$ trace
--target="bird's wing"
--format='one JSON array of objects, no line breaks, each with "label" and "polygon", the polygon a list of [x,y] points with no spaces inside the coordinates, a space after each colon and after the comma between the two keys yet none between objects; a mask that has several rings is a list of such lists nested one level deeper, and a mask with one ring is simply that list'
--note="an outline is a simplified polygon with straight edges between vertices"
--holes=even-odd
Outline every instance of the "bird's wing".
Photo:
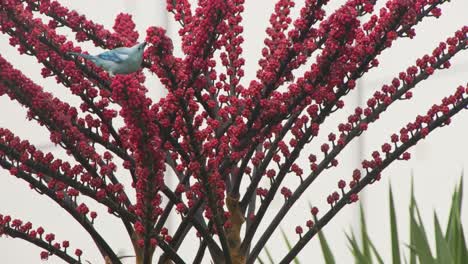
[{"label": "bird's wing", "polygon": [[122,53],[125,54],[129,52],[130,50],[130,48],[128,47],[119,47],[112,50],[113,51],[118,53]]},{"label": "bird's wing", "polygon": [[124,61],[128,58],[128,54],[123,52],[119,50],[110,50],[112,51],[107,51],[97,55],[97,57],[104,60],[111,61],[116,63],[120,63]]}]

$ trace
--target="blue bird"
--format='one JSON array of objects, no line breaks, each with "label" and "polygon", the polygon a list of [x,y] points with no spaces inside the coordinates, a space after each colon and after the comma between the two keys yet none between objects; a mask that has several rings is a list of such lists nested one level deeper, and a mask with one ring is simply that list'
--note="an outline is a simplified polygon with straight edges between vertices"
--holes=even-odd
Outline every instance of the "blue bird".
[{"label": "blue bird", "polygon": [[117,74],[127,74],[132,73],[138,71],[141,67],[143,56],[144,49],[147,43],[143,42],[144,43],[137,44],[131,47],[120,47],[112,50],[106,51],[100,54],[96,55],[91,55],[73,52],[68,52],[67,54],[75,56],[82,57],[87,60],[91,61],[97,66],[108,72],[111,76],[115,76]]}]

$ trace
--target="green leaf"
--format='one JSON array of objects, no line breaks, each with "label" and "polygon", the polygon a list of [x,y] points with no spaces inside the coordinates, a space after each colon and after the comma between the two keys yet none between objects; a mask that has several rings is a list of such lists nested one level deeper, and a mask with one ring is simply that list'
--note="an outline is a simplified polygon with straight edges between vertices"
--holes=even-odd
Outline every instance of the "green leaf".
[{"label": "green leaf", "polygon": [[260,258],[262,257],[258,256],[257,259],[260,264],[265,264],[265,262]]},{"label": "green leaf", "polygon": [[401,264],[400,251],[399,246],[398,229],[396,219],[396,214],[395,210],[393,197],[391,185],[390,185],[389,189],[389,193],[390,221],[391,240],[392,248],[392,256],[393,264]]},{"label": "green leaf", "polygon": [[[280,229],[283,239],[287,246],[288,250],[291,250],[292,248],[291,244],[285,233],[283,229]],[[300,264],[299,260],[296,258],[294,258],[294,263],[296,264]]]},{"label": "green leaf", "polygon": [[424,227],[420,213],[419,208],[416,202],[415,204],[416,214],[418,218],[417,224],[418,222],[418,227],[421,229],[422,233],[424,236],[427,242],[427,238],[426,234],[427,234]]},{"label": "green leaf", "polygon": [[326,264],[335,264],[335,260],[327,241],[322,231],[319,231],[318,234],[319,239],[322,251],[325,261]]},{"label": "green leaf", "polygon": [[462,176],[459,185],[455,190],[452,197],[452,204],[446,233],[445,237],[449,245],[450,250],[456,264],[457,263],[466,263],[468,260],[468,253],[466,245],[466,242],[460,216],[461,214],[462,203],[463,197],[463,174]]},{"label": "green leaf", "polygon": [[[409,210],[410,212],[410,223],[411,223],[414,218],[415,205],[414,188],[414,179],[412,174],[411,181],[411,194]],[[409,248],[412,249],[412,248],[415,244],[415,229],[414,225],[410,224],[410,242]],[[416,264],[416,253],[414,250],[410,250],[409,253],[409,263],[412,264]]]},{"label": "green leaf", "polygon": [[361,251],[354,235],[354,233],[351,233],[351,238],[347,233],[346,236],[350,245],[350,248],[355,258],[355,262],[361,264],[372,264],[364,255]]},{"label": "green leaf", "polygon": [[436,213],[434,212],[435,237],[436,242],[437,262],[441,264],[447,264],[454,263],[453,260],[448,244],[443,235]]},{"label": "green leaf", "polygon": [[454,258],[456,263],[460,263],[457,261],[461,261],[463,254],[464,256],[464,251],[462,243],[462,236],[464,238],[463,234],[461,234],[461,225],[460,218],[461,202],[462,186],[455,189],[452,198],[452,203],[448,222],[446,232],[445,238],[448,243],[451,254]]},{"label": "green leaf", "polygon": [[407,264],[408,264],[408,260],[406,256],[407,255],[403,255],[404,263]]},{"label": "green leaf", "polygon": [[449,216],[449,218],[446,231],[446,239],[450,240],[451,236],[455,235],[454,230],[451,228],[456,228],[455,224],[457,212],[459,212],[459,204],[460,202],[459,197],[459,193],[456,187],[452,195],[452,202],[450,211]]},{"label": "green leaf", "polygon": [[[420,223],[420,224],[417,223],[415,217],[411,218],[411,227],[414,237],[414,244],[411,245],[411,248],[413,248],[417,255],[419,259],[420,263],[429,264],[434,264],[435,262],[433,257],[432,256],[429,244],[427,238],[427,237],[421,222]],[[419,220],[420,220],[419,211],[418,209],[417,211],[417,205],[415,205]]]},{"label": "green leaf", "polygon": [[[330,248],[328,243],[322,230],[318,232],[318,235],[323,255],[325,260],[325,264],[335,264],[335,261],[334,256]],[[309,203],[309,209],[313,208],[309,200],[308,205]]]},{"label": "green leaf", "polygon": [[368,235],[366,225],[365,217],[362,202],[360,205],[360,225],[361,233],[363,254],[365,258],[372,262],[372,259],[370,251],[370,247],[368,241]]},{"label": "green leaf", "polygon": [[270,264],[274,264],[274,262],[271,254],[269,250],[267,250],[269,249],[265,247],[265,252],[270,263]]},{"label": "green leaf", "polygon": [[466,242],[464,235],[464,233],[463,226],[460,226],[461,238],[461,254],[460,258],[459,258],[461,262],[459,263],[468,263],[468,250]]},{"label": "green leaf", "polygon": [[459,201],[459,213],[461,213],[462,204],[463,196],[463,171],[462,173],[459,184],[458,189],[459,199],[458,203]]},{"label": "green leaf", "polygon": [[461,228],[462,244],[462,249],[464,248],[464,250],[462,250],[460,259],[461,262],[459,263],[468,263],[468,250],[466,242],[464,237],[463,228]]},{"label": "green leaf", "polygon": [[371,250],[376,258],[379,264],[384,264],[384,262],[382,258],[375,247],[371,240],[369,240],[369,244],[371,248]]},{"label": "green leaf", "polygon": [[369,263],[373,263],[372,253],[375,257],[376,257],[378,262],[382,264],[383,264],[383,260],[375,247],[370,239],[370,238],[367,231],[367,225],[365,219],[365,215],[363,205],[361,202],[360,207],[360,217],[361,223],[360,221],[361,229],[362,245],[363,251],[362,249],[362,254],[367,261]]}]

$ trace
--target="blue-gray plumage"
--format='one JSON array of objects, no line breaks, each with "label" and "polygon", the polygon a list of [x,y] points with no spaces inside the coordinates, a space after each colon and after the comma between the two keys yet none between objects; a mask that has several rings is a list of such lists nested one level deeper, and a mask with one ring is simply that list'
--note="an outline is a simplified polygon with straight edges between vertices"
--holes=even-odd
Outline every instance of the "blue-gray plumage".
[{"label": "blue-gray plumage", "polygon": [[101,68],[110,73],[111,77],[117,74],[127,74],[135,72],[140,69],[143,58],[143,52],[147,42],[143,42],[143,43],[135,45],[131,47],[122,47],[107,51],[97,55],[91,55],[73,52],[69,52],[66,54],[82,57],[93,62],[97,66]]}]

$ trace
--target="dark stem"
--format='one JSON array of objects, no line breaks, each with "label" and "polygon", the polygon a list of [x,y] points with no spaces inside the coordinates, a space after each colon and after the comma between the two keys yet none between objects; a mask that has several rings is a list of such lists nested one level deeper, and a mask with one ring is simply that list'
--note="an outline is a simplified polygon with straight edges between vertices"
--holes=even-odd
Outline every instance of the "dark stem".
[{"label": "dark stem", "polygon": [[[354,188],[349,191],[315,224],[313,228],[306,232],[302,237],[292,248],[286,256],[282,260],[280,264],[290,263],[294,258],[311,239],[346,205],[350,202],[351,195],[359,193],[363,188],[374,181],[376,176],[377,176],[394,161],[400,157],[404,152],[424,137],[419,130],[409,140],[398,147],[383,160],[380,166],[378,166],[367,173],[366,176],[359,181]],[[448,113],[437,118],[428,125],[429,133],[438,127],[442,126],[447,120],[468,106],[468,98],[464,98],[463,100],[458,102]]]},{"label": "dark stem", "polygon": [[[360,124],[369,124],[377,120],[378,117],[391,105],[403,96],[408,91],[415,87],[419,83],[427,78],[429,76],[426,72],[422,72],[416,76],[411,84],[405,84],[391,96],[392,104],[387,105],[381,104],[375,108],[373,110],[372,114],[368,116],[355,125],[353,129],[348,134],[344,140],[345,144],[340,146],[340,145],[335,146],[328,154],[322,162],[317,166],[317,170],[311,173],[299,186],[294,192],[293,194],[277,213],[255,246],[249,258],[252,262],[256,258],[272,234],[276,229],[281,221],[294,204],[319,175],[322,171],[326,169],[329,165],[336,157],[354,138],[359,136],[362,132],[360,128]],[[456,48],[454,54],[447,54],[443,56],[434,64],[434,68],[437,68],[442,65],[468,45],[462,42]]]},{"label": "dark stem", "polygon": [[74,264],[81,264],[82,262],[72,257],[63,251],[59,250],[49,243],[38,238],[33,238],[29,236],[29,235],[14,229],[7,226],[2,226],[4,227],[1,227],[4,233],[14,238],[20,238],[33,244],[47,251],[52,253],[57,256],[63,260],[67,263]]},{"label": "dark stem", "polygon": [[[69,213],[88,233],[92,238],[104,258],[109,257],[113,263],[117,264],[121,263],[120,259],[117,256],[112,249],[103,238],[96,230],[91,222],[85,217],[81,214],[76,211],[76,203],[66,199],[60,200],[56,197],[55,192],[39,181],[30,175],[20,170],[16,176],[24,180],[29,183],[41,193],[46,195]],[[2,159],[0,159],[0,165],[7,170],[11,169],[14,165]]]}]

